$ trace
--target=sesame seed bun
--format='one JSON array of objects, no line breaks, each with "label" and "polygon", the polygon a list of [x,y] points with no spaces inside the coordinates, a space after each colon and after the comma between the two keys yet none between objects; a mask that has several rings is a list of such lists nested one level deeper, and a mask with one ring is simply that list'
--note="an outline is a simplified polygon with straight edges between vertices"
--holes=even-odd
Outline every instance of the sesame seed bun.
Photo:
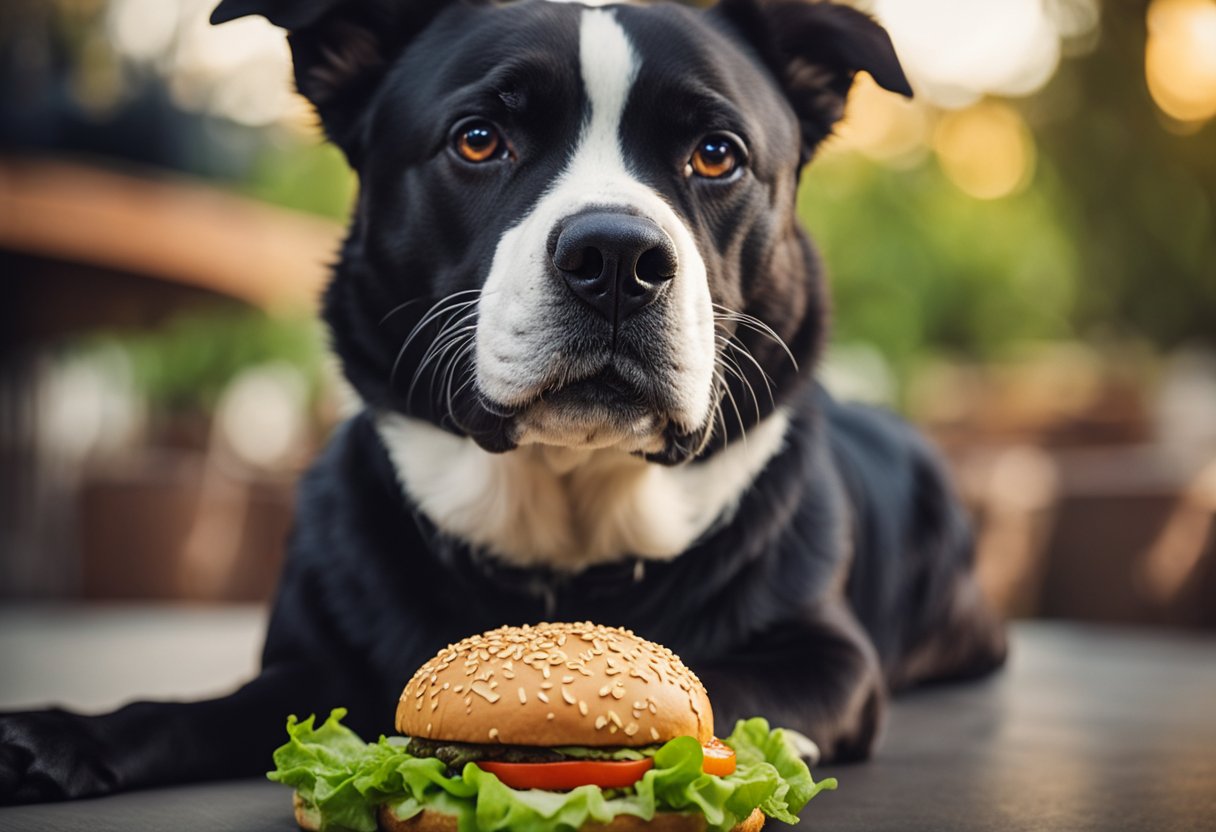
[{"label": "sesame seed bun", "polygon": [[434,740],[536,746],[644,746],[687,735],[707,743],[713,736],[713,714],[706,691],[698,678],[670,650],[643,639],[628,630],[585,623],[544,623],[533,626],[500,628],[450,645],[421,667],[405,687],[396,712],[396,727],[402,734]]},{"label": "sesame seed bun", "polygon": [[[704,815],[692,813],[658,812],[650,822],[628,815],[619,815],[607,824],[594,822],[580,826],[580,832],[704,832],[708,826]],[[398,820],[386,806],[381,806],[377,816],[380,832],[457,832],[457,818],[453,815],[431,810],[425,810],[407,820]],[[730,832],[760,832],[766,816],[757,808],[750,816],[733,828]]]},{"label": "sesame seed bun", "polygon": [[[658,812],[650,823],[630,815],[617,816],[609,823],[589,823],[580,828],[580,832],[704,832],[707,824],[703,815],[692,813]],[[457,818],[453,815],[433,810],[425,810],[406,820],[397,819],[387,805],[380,805],[377,814],[379,832],[457,832]],[[307,808],[299,795],[295,793],[293,800],[295,818],[300,828],[306,832],[318,832],[320,825],[319,814]],[[764,825],[765,815],[757,808],[750,816],[732,828],[731,832],[759,832]]]}]

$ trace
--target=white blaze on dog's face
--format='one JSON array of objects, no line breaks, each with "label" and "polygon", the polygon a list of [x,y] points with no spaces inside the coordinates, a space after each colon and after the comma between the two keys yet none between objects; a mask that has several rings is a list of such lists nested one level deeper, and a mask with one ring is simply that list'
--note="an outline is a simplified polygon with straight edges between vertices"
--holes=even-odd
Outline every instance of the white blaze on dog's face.
[{"label": "white blaze on dog's face", "polygon": [[[630,91],[640,72],[641,58],[611,10],[585,9],[579,25],[579,68],[590,111],[566,167],[528,215],[502,235],[479,303],[476,336],[477,387],[495,405],[518,412],[515,443],[656,452],[662,449],[666,428],[688,435],[704,428],[710,418],[714,360],[714,320],[704,260],[688,227],[663,197],[627,169],[620,128]],[[575,235],[573,258],[593,258],[589,268],[601,267],[601,274],[572,276],[555,263],[566,236]]]}]

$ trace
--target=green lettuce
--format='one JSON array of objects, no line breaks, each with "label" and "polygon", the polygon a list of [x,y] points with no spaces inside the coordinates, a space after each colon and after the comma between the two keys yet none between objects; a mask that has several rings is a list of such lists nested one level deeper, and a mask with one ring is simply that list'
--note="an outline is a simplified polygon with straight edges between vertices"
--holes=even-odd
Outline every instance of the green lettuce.
[{"label": "green lettuce", "polygon": [[300,721],[290,716],[287,725],[289,741],[274,753],[275,769],[267,777],[294,788],[323,831],[375,832],[377,808],[384,803],[402,820],[428,808],[457,816],[460,832],[569,832],[590,821],[608,822],[618,815],[633,815],[649,821],[657,811],[695,811],[705,815],[710,830],[726,831],[759,807],[767,816],[792,824],[798,821],[797,814],[819,791],[837,788],[834,778],[816,783],[784,732],[758,718],[738,721],[732,734],[723,740],[737,752],[737,771],[723,778],[702,773],[702,746],[693,737],[679,737],[661,746],[654,752],[654,766],[630,789],[607,792],[591,785],[563,792],[512,789],[474,763],[466,764],[458,776],[450,776],[440,759],[412,757],[401,744],[383,737],[376,743],[366,743],[340,723],[347,711],[336,708],[319,728],[313,717]]}]

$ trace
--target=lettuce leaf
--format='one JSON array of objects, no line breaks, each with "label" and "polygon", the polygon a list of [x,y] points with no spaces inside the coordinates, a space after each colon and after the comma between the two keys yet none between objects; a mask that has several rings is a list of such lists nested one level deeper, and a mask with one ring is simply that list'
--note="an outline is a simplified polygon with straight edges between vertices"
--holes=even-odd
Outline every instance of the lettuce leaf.
[{"label": "lettuce leaf", "polygon": [[322,832],[375,832],[377,807],[385,803],[398,817],[408,818],[428,808],[456,815],[460,832],[571,832],[589,821],[609,822],[618,815],[633,815],[649,821],[657,811],[687,811],[703,813],[711,830],[726,831],[759,807],[768,817],[797,824],[797,813],[820,791],[837,787],[834,778],[816,783],[783,730],[772,730],[764,719],[741,720],[724,741],[737,752],[737,770],[726,778],[703,774],[701,745],[692,737],[675,738],[654,752],[654,765],[632,789],[607,792],[591,785],[564,792],[512,789],[474,763],[465,764],[459,776],[451,776],[438,759],[412,757],[402,745],[383,737],[376,743],[366,743],[340,723],[347,711],[336,708],[319,728],[313,716],[301,721],[291,716],[287,722],[288,742],[274,752],[275,769],[267,777],[295,789],[309,811],[319,818]]}]

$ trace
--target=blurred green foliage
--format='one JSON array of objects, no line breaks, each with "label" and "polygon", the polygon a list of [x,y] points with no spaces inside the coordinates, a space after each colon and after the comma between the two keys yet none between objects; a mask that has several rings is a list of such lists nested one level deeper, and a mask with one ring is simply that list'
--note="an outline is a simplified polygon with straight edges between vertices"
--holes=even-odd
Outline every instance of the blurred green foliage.
[{"label": "blurred green foliage", "polygon": [[981,361],[1005,357],[1028,341],[1068,338],[1095,343],[1144,342],[1164,351],[1183,344],[1216,346],[1216,121],[1185,127],[1169,123],[1152,102],[1144,80],[1145,2],[1103,5],[1103,33],[1092,53],[1064,60],[1048,87],[1032,97],[1014,102],[1031,129],[1037,160],[1034,176],[1023,191],[991,201],[972,198],[955,187],[942,173],[931,150],[911,170],[892,169],[858,155],[830,154],[807,169],[800,197],[800,215],[823,252],[834,295],[835,338],[873,343],[885,356],[900,380],[924,356],[943,353]]},{"label": "blurred green foliage", "polygon": [[228,384],[246,368],[269,363],[285,363],[299,370],[309,387],[311,399],[320,391],[325,351],[318,322],[310,318],[271,316],[252,310],[238,309],[179,316],[158,329],[104,333],[78,345],[76,349],[115,348],[127,359],[135,389],[159,412],[211,412]]},{"label": "blurred green foliage", "polygon": [[356,189],[356,178],[339,149],[318,139],[311,141],[295,138],[266,143],[257,151],[247,172],[247,178],[236,184],[237,189],[245,194],[268,202],[341,220],[347,219]]},{"label": "blurred green foliage", "polygon": [[1059,215],[1058,186],[1050,172],[1040,170],[1033,185],[1020,194],[993,201],[978,201],[960,192],[931,161],[908,170],[891,169],[854,154],[831,155],[808,168],[799,197],[799,214],[823,254],[832,292],[834,338],[871,343],[882,352],[900,378],[928,351],[952,351],[980,358],[997,358],[1012,342],[1069,336],[1079,274],[1077,253]]}]

